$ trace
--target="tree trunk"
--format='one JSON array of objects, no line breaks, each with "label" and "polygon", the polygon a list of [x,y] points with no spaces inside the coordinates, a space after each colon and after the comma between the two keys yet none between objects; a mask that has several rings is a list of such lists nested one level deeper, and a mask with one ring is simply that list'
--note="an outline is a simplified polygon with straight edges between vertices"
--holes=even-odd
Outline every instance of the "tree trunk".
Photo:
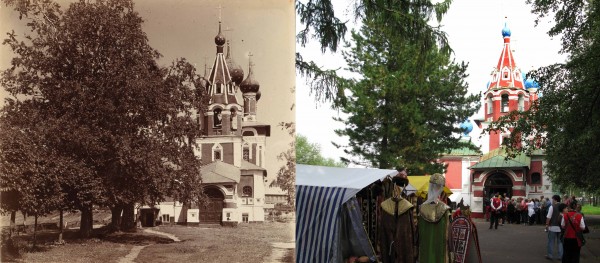
[{"label": "tree trunk", "polygon": [[93,224],[93,214],[92,207],[90,206],[88,207],[83,207],[80,209],[82,213],[81,216],[80,226],[80,230],[79,233],[82,238],[88,238],[91,236],[91,232],[93,227],[92,222]]},{"label": "tree trunk", "polygon": [[34,249],[36,247],[37,235],[38,218],[38,217],[37,213],[34,217],[34,224],[33,241],[33,245]]},{"label": "tree trunk", "polygon": [[111,222],[110,227],[111,231],[119,231],[121,230],[122,218],[123,209],[123,205],[119,204],[116,205],[110,208],[111,212]]},{"label": "tree trunk", "polygon": [[123,214],[121,220],[121,230],[123,231],[134,232],[136,231],[135,222],[135,217],[134,213],[135,207],[134,203],[128,203],[123,206]]},{"label": "tree trunk", "polygon": [[59,221],[59,230],[58,243],[61,244],[63,243],[63,236],[64,222],[63,215],[63,211],[61,208],[60,212]]},{"label": "tree trunk", "polygon": [[10,228],[9,237],[13,237],[12,236],[15,230],[16,226],[16,211],[11,211],[10,222]]}]

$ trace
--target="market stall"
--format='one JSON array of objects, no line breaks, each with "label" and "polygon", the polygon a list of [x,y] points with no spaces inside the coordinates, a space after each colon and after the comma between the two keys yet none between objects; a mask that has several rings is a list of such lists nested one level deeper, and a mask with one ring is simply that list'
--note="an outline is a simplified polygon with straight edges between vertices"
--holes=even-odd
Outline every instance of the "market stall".
[{"label": "market stall", "polygon": [[296,262],[341,262],[350,257],[362,255],[364,262],[376,262],[376,258],[374,248],[364,228],[362,215],[359,204],[355,195],[373,183],[399,173],[395,170],[352,168],[339,168],[303,165],[296,165],[296,209],[297,213],[296,236]]}]

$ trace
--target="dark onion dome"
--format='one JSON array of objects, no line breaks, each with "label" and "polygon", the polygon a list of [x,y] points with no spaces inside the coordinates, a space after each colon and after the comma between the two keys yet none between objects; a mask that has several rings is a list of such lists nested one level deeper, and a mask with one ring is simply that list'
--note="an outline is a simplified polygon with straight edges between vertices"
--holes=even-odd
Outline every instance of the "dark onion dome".
[{"label": "dark onion dome", "polygon": [[225,36],[221,33],[221,22],[219,22],[219,31],[216,37],[215,38],[215,43],[216,45],[221,46],[225,44],[226,42]]},{"label": "dark onion dome", "polygon": [[261,90],[257,91],[256,95],[256,99],[257,101],[260,100],[261,96],[261,91],[259,91]]},{"label": "dark onion dome", "polygon": [[469,119],[466,119],[462,124],[461,122],[460,127],[463,131],[463,134],[466,135],[467,135],[473,130],[473,126]]},{"label": "dark onion dome", "polygon": [[243,80],[244,74],[243,70],[240,66],[235,63],[231,57],[231,53],[230,48],[229,41],[227,41],[227,50],[226,61],[229,72],[233,82],[237,85],[239,86],[240,84]]},{"label": "dark onion dome", "polygon": [[502,30],[502,36],[505,37],[511,37],[511,32],[507,25],[507,23],[505,23],[505,25],[503,29]]},{"label": "dark onion dome", "polygon": [[251,64],[249,68],[249,73],[246,79],[242,81],[240,85],[240,90],[243,92],[241,93],[257,92],[259,91],[260,85],[254,78]]}]

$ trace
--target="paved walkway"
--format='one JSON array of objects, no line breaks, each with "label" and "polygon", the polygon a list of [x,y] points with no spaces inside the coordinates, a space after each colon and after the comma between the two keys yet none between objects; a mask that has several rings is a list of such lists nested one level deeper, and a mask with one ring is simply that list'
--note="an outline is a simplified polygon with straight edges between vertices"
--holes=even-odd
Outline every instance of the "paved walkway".
[{"label": "paved walkway", "polygon": [[[535,263],[561,262],[557,260],[552,261],[545,258],[547,241],[547,234],[544,230],[544,225],[532,225],[534,226],[506,224],[503,226],[499,226],[497,230],[489,230],[489,222],[475,219],[480,241],[483,262],[488,263],[526,262]],[[586,216],[586,223],[589,225],[594,225],[596,229],[591,229],[591,233],[585,235],[587,243],[581,250],[581,263],[594,262],[600,262],[600,216]]]}]

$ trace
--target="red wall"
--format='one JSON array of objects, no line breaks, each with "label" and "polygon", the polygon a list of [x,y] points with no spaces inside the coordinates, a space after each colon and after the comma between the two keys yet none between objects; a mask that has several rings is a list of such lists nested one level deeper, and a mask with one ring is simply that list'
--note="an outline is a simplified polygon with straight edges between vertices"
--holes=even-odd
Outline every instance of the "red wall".
[{"label": "red wall", "polygon": [[462,161],[459,159],[455,159],[453,160],[445,160],[445,161],[448,165],[446,173],[446,183],[448,188],[453,189],[462,189]]}]

